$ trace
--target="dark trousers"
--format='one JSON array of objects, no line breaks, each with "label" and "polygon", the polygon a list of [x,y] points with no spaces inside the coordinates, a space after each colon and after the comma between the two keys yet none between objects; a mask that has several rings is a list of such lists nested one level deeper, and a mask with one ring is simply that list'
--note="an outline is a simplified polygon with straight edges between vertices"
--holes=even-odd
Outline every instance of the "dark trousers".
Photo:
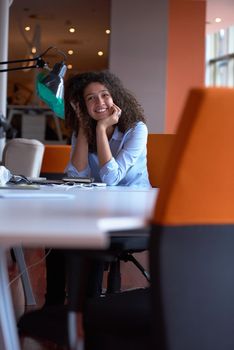
[{"label": "dark trousers", "polygon": [[[63,305],[66,299],[67,271],[67,262],[69,262],[69,274],[73,279],[77,279],[77,283],[84,283],[83,293],[88,297],[97,296],[101,294],[102,290],[102,283],[104,267],[104,263],[102,261],[84,257],[81,258],[78,253],[71,252],[58,249],[51,249],[46,258],[46,286],[45,305]],[[73,253],[73,259],[69,258]],[[80,276],[78,276],[78,271],[80,272]],[[84,277],[80,278],[82,274]],[[73,267],[71,264],[72,260]]]}]

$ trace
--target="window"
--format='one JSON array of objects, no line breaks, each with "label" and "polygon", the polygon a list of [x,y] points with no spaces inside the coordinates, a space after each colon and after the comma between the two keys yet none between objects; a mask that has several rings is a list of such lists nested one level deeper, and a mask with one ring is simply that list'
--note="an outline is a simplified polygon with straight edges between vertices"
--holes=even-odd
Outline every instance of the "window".
[{"label": "window", "polygon": [[219,32],[207,35],[206,42],[206,86],[225,86],[234,87],[234,25],[226,29],[221,29]]}]

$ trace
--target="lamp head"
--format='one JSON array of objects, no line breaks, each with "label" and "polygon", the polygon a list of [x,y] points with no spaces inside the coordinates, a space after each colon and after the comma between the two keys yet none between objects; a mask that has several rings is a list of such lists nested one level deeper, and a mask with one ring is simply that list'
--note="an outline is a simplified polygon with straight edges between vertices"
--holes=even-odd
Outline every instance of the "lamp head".
[{"label": "lamp head", "polygon": [[63,119],[64,119],[64,78],[67,68],[64,62],[60,62],[55,64],[52,70],[46,75],[43,73],[39,73],[37,77],[36,84],[37,93],[40,99],[44,101],[54,112],[58,116]]}]

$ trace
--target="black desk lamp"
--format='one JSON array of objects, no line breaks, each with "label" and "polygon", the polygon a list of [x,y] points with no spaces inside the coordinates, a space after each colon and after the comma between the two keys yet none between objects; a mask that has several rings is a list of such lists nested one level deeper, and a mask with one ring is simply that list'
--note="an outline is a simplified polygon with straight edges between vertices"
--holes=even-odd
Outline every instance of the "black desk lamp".
[{"label": "black desk lamp", "polygon": [[[64,62],[66,60],[66,56],[63,52],[59,50],[54,47],[49,47],[46,51],[39,55],[33,58],[23,59],[10,61],[0,62],[0,65],[9,64],[13,64],[27,62],[34,62],[34,64],[24,67],[24,66],[2,69],[1,68],[0,72],[5,72],[18,70],[22,70],[34,68],[44,68],[50,71],[48,74],[42,73],[38,74],[36,81],[36,88],[38,96],[42,100],[53,110],[55,114],[61,118],[64,118],[64,102],[63,98],[64,90],[64,83],[63,79],[65,75],[67,67]],[[64,60],[60,62],[55,64],[52,70],[48,67],[48,64],[41,58],[51,49],[56,49],[58,53],[62,54]]]}]

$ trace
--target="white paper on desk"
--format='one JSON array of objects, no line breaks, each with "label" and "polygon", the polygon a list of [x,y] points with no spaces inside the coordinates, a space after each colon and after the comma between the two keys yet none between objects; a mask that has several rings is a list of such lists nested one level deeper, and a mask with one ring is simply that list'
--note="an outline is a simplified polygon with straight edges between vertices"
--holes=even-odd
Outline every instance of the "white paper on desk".
[{"label": "white paper on desk", "polygon": [[38,191],[32,192],[22,191],[22,192],[19,190],[13,192],[6,192],[5,190],[1,192],[0,193],[0,199],[15,198],[21,198],[34,199],[38,198],[55,199],[72,199],[75,197],[74,194],[70,193],[50,193],[52,192],[47,193]]}]

